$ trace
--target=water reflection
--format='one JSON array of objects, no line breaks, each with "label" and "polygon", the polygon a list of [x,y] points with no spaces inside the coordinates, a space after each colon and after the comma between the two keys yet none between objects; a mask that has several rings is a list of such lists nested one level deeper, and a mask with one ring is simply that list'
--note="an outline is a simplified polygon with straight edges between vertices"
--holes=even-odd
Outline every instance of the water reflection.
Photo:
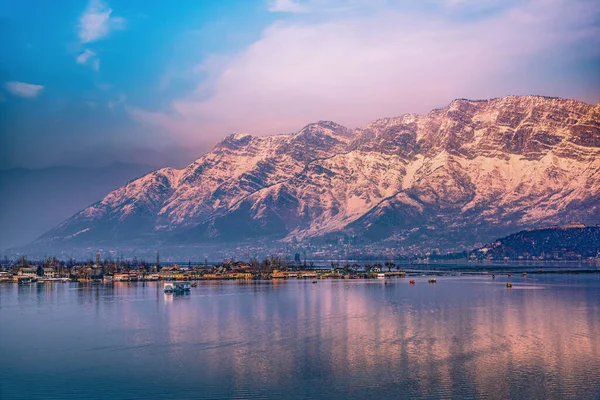
[{"label": "water reflection", "polygon": [[250,294],[220,286],[208,289],[207,297],[169,310],[169,343],[188,345],[171,349],[174,358],[199,356],[211,361],[203,368],[206,374],[217,376],[224,371],[231,373],[234,381],[258,383],[278,387],[293,386],[290,377],[294,376],[304,381],[327,376],[326,381],[341,382],[358,387],[378,386],[379,381],[408,386],[414,395],[422,397],[459,393],[508,398],[517,393],[538,397],[585,395],[587,388],[579,383],[598,379],[600,319],[600,303],[586,298],[587,292],[524,291],[519,294],[501,287],[478,286],[466,290],[468,294],[460,294],[465,285],[477,285],[476,282],[448,282],[453,290],[425,287],[414,296],[406,285],[385,288],[363,283],[350,285],[329,281],[318,286],[296,284],[292,290],[279,291],[277,286],[264,286]]},{"label": "water reflection", "polygon": [[[32,335],[24,328],[33,326],[26,315],[12,315],[15,307],[31,311],[53,304],[50,314],[75,316],[63,327],[52,327],[50,334],[68,333],[94,342],[76,339],[77,350],[72,353],[68,363],[83,367],[95,361],[114,367],[113,374],[128,374],[133,378],[114,395],[127,398],[128,390],[172,398],[174,390],[184,397],[194,392],[195,397],[265,397],[269,398],[320,397],[362,398],[369,396],[427,398],[451,397],[506,398],[598,398],[600,394],[600,282],[597,277],[554,276],[520,282],[520,287],[542,286],[543,290],[509,290],[502,281],[493,283],[481,278],[442,278],[433,286],[420,279],[414,287],[399,278],[387,285],[366,281],[320,281],[316,286],[307,281],[241,284],[230,282],[202,283],[187,296],[164,295],[159,284],[61,285],[32,289],[16,288],[0,289],[2,322],[11,322],[11,329],[1,346],[3,355],[21,351],[22,359],[7,357],[30,371],[38,368],[20,340]],[[67,346],[59,344],[48,360],[65,353]],[[10,377],[18,382],[21,378],[16,368]],[[37,322],[53,324],[46,314]],[[8,367],[1,361],[2,372]],[[115,379],[112,373],[105,379]]]}]

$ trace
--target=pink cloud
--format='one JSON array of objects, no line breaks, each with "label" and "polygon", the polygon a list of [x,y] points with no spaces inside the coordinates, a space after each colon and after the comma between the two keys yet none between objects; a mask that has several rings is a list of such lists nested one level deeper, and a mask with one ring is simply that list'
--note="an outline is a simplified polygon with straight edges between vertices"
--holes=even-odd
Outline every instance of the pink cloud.
[{"label": "pink cloud", "polygon": [[[309,122],[321,119],[334,120],[348,126],[362,126],[372,119],[412,112],[423,113],[433,108],[443,106],[456,97],[485,98],[514,94],[567,95],[576,91],[559,92],[564,85],[546,80],[542,75],[553,67],[547,62],[563,62],[564,53],[577,44],[580,54],[570,53],[572,57],[587,57],[600,47],[600,36],[594,24],[600,13],[600,7],[591,1],[534,0],[523,2],[492,17],[458,21],[443,14],[435,16],[421,12],[409,12],[383,7],[365,16],[333,13],[319,21],[301,15],[297,18],[277,22],[266,29],[258,41],[225,62],[203,63],[199,68],[210,77],[199,83],[193,95],[173,101],[168,111],[151,113],[140,110],[131,115],[143,122],[158,125],[189,140],[211,137],[216,138],[233,131],[266,134],[294,131]],[[450,1],[447,7],[458,7],[457,1]]]}]

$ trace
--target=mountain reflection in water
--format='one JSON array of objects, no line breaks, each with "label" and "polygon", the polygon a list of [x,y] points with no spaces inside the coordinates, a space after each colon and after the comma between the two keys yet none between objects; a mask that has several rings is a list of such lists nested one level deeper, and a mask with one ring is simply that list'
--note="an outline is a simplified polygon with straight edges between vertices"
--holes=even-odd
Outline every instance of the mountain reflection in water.
[{"label": "mountain reflection in water", "polygon": [[315,285],[301,280],[244,283],[230,282],[202,282],[186,296],[164,295],[161,283],[141,283],[102,285],[52,284],[26,286],[0,285],[0,392],[2,399],[31,398],[174,398],[363,398],[373,396],[384,398],[557,398],[600,399],[600,275],[546,275],[512,278],[514,289],[506,289],[506,277],[441,277],[436,284],[427,284],[427,278],[418,278],[414,287],[402,278],[374,281],[322,280]]}]

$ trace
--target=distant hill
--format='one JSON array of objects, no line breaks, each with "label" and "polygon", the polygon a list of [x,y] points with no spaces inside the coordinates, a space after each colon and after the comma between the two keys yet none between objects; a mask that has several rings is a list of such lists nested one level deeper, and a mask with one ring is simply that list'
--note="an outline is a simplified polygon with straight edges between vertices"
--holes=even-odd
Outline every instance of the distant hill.
[{"label": "distant hill", "polygon": [[525,230],[500,239],[477,250],[472,255],[478,258],[502,259],[506,257],[511,259],[526,258],[563,260],[596,257],[600,252],[600,226],[586,227],[576,224],[565,226]]},{"label": "distant hill", "polygon": [[25,244],[32,241],[48,230],[56,226],[66,218],[105,196],[109,192],[152,170],[152,166],[126,163],[115,163],[109,166],[90,168],[67,166],[60,166],[41,169],[30,169],[20,168],[0,171],[0,219],[1,223],[0,236],[0,250]]}]

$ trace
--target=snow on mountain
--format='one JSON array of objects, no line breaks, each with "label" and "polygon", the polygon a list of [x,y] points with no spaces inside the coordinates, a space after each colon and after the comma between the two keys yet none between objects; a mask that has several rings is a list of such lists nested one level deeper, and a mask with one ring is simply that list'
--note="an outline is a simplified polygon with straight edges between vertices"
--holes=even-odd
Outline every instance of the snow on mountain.
[{"label": "snow on mountain", "polygon": [[524,227],[575,220],[590,223],[600,223],[600,105],[592,106],[578,101],[534,96],[511,96],[485,101],[457,100],[426,115],[406,115],[374,121],[364,128],[351,130],[332,122],[322,121],[308,125],[295,134],[259,137],[237,133],[226,137],[213,149],[182,170],[164,168],[133,181],[77,214],[40,238],[37,242],[69,246],[98,243],[144,243],[189,244],[266,239],[288,241],[339,235],[352,235],[372,241],[421,241],[426,237],[435,238],[451,246],[454,239],[475,240],[475,235],[494,235]]}]

